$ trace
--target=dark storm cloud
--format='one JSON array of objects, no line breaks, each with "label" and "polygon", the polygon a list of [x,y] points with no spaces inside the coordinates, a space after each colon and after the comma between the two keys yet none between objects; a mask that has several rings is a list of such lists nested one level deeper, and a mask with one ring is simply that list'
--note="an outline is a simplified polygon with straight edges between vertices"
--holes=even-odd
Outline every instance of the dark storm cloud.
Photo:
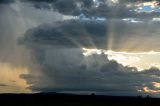
[{"label": "dark storm cloud", "polygon": [[[82,51],[78,49],[58,49],[50,48],[44,47],[46,48],[38,48],[42,50],[41,52],[40,52],[37,47],[32,47],[34,48],[30,48],[35,52],[34,56],[40,67],[40,70],[35,70],[28,74],[21,75],[21,78],[24,78],[27,82],[27,83],[31,85],[29,88],[34,91],[42,91],[40,92],[55,91],[59,92],[68,91],[83,91],[100,92],[109,93],[113,95],[127,94],[128,95],[138,95],[141,93],[136,90],[142,90],[142,93],[145,94],[143,91],[143,87],[148,86],[146,87],[152,88],[151,82],[158,82],[160,78],[154,77],[153,76],[153,75],[160,76],[156,73],[154,73],[152,69],[145,72],[138,72],[136,68],[134,67],[128,67],[123,66],[115,61],[109,61],[106,56],[106,55],[103,54],[99,55],[95,54],[87,57],[82,56]],[[149,72],[153,74],[148,74],[146,73]]]},{"label": "dark storm cloud", "polygon": [[[105,34],[107,29],[104,21],[104,25],[101,21],[101,23],[88,21],[81,21],[72,20],[68,21],[65,21],[56,23],[56,25],[50,25],[48,24],[42,25],[36,28],[28,30],[25,35],[24,40],[24,42],[39,43],[50,44],[56,46],[60,46],[65,47],[63,46],[70,47],[78,47],[77,43],[87,47],[88,46],[92,46],[89,41],[88,42],[89,37],[93,38],[93,41],[97,39],[95,38],[98,38],[98,40],[94,42],[101,42],[105,43]],[[94,36],[90,36],[91,35],[92,35]]]},{"label": "dark storm cloud", "polygon": [[[137,8],[137,6],[136,8],[137,3],[141,3],[136,1],[135,2],[128,0],[120,0],[119,3],[113,3],[112,1],[108,0],[97,0],[97,2],[95,2],[92,0],[19,0],[22,2],[30,2],[35,8],[40,9],[48,9],[52,10],[57,11],[62,14],[64,15],[79,16],[83,14],[84,15],[87,17],[97,17],[114,18],[125,18],[129,17],[146,18],[151,18],[155,16],[159,16],[159,12],[154,12],[148,13],[142,12],[144,13],[139,13],[133,10]],[[6,3],[4,4],[12,3],[15,1],[13,0],[1,0],[0,3]],[[127,6],[128,3],[132,3],[132,5],[131,6]],[[140,1],[143,2],[145,1]]]},{"label": "dark storm cloud", "polygon": [[[133,46],[137,46],[140,41],[142,45],[148,45],[147,47],[151,46],[153,50],[154,45],[158,44],[157,38],[159,31],[159,23],[151,22],[142,22],[134,23],[126,21],[111,19],[113,20],[105,20],[101,21],[95,20],[90,20],[90,21],[79,19],[81,20],[71,20],[59,22],[52,24],[43,24],[37,27],[30,29],[25,33],[24,37],[20,39],[19,43],[22,43],[28,47],[32,52],[32,59],[36,64],[38,68],[30,66],[30,70],[29,74],[25,74],[21,75],[21,78],[24,78],[30,86],[29,88],[34,91],[43,91],[41,92],[54,91],[60,92],[67,91],[83,91],[100,92],[104,92],[113,95],[119,95],[123,94],[130,95],[139,95],[138,89],[139,90],[143,91],[140,93],[145,94],[143,87],[148,87],[149,89],[158,90],[153,87],[152,82],[159,82],[159,73],[160,71],[156,68],[152,68],[138,73],[137,68],[124,66],[120,64],[115,61],[109,61],[106,55],[102,54],[97,56],[96,54],[86,57],[82,56],[82,51],[80,45],[83,47],[91,47],[95,44],[96,47],[101,48],[106,48],[110,34],[115,38],[114,43],[113,50],[118,49],[124,46],[126,41],[128,47],[130,43],[136,44]],[[152,38],[147,42],[143,44],[144,39],[148,40],[148,38]],[[147,48],[149,51],[151,48]]]},{"label": "dark storm cloud", "polygon": [[130,3],[139,2],[147,2],[154,1],[158,1],[159,3],[159,0],[120,0],[118,1],[125,2],[132,2]]},{"label": "dark storm cloud", "polygon": [[0,0],[0,5],[1,3],[4,4],[13,3],[15,1],[13,0]]},{"label": "dark storm cloud", "polygon": [[[50,24],[45,24],[41,25],[38,27],[28,30],[25,35],[20,41],[22,44],[22,42],[28,44],[38,44],[51,45],[56,47],[71,48],[76,48],[89,47],[93,48],[95,45],[97,48],[106,49],[111,42],[112,44],[112,50],[120,50],[126,47],[131,48],[131,49],[137,47],[141,48],[141,51],[159,50],[159,46],[160,46],[158,42],[159,40],[158,36],[160,24],[151,21],[149,22],[142,22],[136,23],[128,22],[120,20],[116,20],[112,19],[114,20],[100,21],[91,21],[77,20],[73,20],[58,22],[52,25]],[[149,42],[143,42],[144,39]],[[113,39],[112,43],[109,39]],[[127,46],[126,44],[127,41]],[[148,45],[147,47],[145,46]]]},{"label": "dark storm cloud", "polygon": [[[159,16],[159,14],[158,12],[146,13],[138,13],[135,11],[133,10],[136,8],[136,4],[137,2],[133,2],[129,0],[126,1],[120,0],[119,3],[114,3],[109,0],[97,0],[97,2],[93,2],[93,0],[52,0],[46,0],[48,1],[42,0],[23,0],[25,1],[29,1],[33,3],[35,8],[44,8],[48,9],[52,7],[54,10],[59,12],[65,15],[79,16],[79,15],[83,14],[87,17],[98,17],[115,18],[121,18],[132,17],[145,18],[149,18],[155,16]],[[132,6],[128,7],[127,4],[128,3],[129,3],[132,2]],[[133,4],[135,3],[135,5]]]},{"label": "dark storm cloud", "polygon": [[[15,33],[15,29],[19,32],[21,28],[16,24],[11,22],[16,22],[13,17],[13,16],[17,19],[19,19],[9,12],[5,11],[5,13],[12,15],[10,16],[1,15],[0,22],[3,23],[0,27],[1,35],[0,44],[0,58],[2,62],[16,63],[21,65],[25,63],[29,71],[28,74],[21,75],[21,78],[25,79],[30,86],[28,87],[34,91],[87,91],[104,92],[114,94],[135,94],[133,95],[139,94],[137,90],[141,89],[143,93],[143,87],[147,86],[152,89],[152,82],[159,82],[159,70],[155,68],[152,68],[143,72],[138,72],[136,67],[127,67],[123,66],[115,61],[109,61],[104,54],[100,55],[94,55],[87,57],[83,57],[81,47],[88,47],[107,48],[109,43],[110,37],[114,37],[113,44],[113,50],[118,50],[126,46],[130,46],[137,47],[141,46],[142,50],[150,50],[151,48],[157,50],[157,46],[159,49],[159,30],[160,24],[152,22],[133,23],[125,21],[113,19],[102,21],[98,21],[98,17],[110,17],[114,18],[121,17],[119,18],[129,17],[146,16],[151,15],[146,13],[140,14],[134,14],[136,13],[128,10],[135,8],[133,7],[129,8],[124,4],[113,5],[111,6],[103,2],[106,0],[99,0],[101,4],[96,4],[91,0],[27,0],[33,2],[34,6],[41,9],[45,8],[49,9],[53,8],[54,10],[66,15],[73,15],[75,16],[84,14],[86,18],[87,17],[94,17],[94,19],[90,19],[90,21],[83,20],[85,19],[64,21],[55,23],[47,24],[43,24],[37,27],[27,30],[23,37],[19,39],[19,43],[23,43],[27,47],[26,51],[22,52],[22,57],[19,54],[18,48],[13,53],[13,48],[17,48],[17,46],[13,46],[15,42],[11,42],[18,37],[13,37],[18,34]],[[28,51],[31,52],[31,56],[27,56],[24,54]],[[24,62],[20,61],[16,62],[20,56]],[[27,59],[31,58],[32,60],[29,65]],[[14,31],[9,32],[8,29],[12,29]],[[26,16],[22,17],[25,21]],[[2,3],[10,3],[6,1]],[[51,17],[50,20],[55,19]],[[96,5],[100,5],[97,8]],[[152,13],[153,15],[158,13]],[[48,21],[48,18],[44,19]],[[147,46],[149,48],[143,48]],[[14,57],[12,62],[12,57]]]},{"label": "dark storm cloud", "polygon": [[81,14],[83,10],[84,11],[85,11],[89,10],[89,12],[92,6],[93,8],[93,1],[91,0],[66,0],[68,1],[64,0],[40,0],[41,1],[37,0],[23,0],[25,1],[29,1],[33,3],[35,8],[50,8],[49,4],[51,4],[51,7],[55,8],[54,9],[54,10],[66,15],[72,15],[76,16]]}]

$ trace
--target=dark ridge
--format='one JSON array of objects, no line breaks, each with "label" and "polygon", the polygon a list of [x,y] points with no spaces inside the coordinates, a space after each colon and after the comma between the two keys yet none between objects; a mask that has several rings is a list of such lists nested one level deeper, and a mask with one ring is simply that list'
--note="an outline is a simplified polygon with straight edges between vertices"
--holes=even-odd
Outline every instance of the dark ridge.
[{"label": "dark ridge", "polygon": [[[0,100],[1,104],[5,104],[4,106],[8,106],[12,105],[21,106],[84,106],[117,106],[115,105],[122,106],[152,106],[155,104],[160,104],[160,98],[152,98],[148,96],[146,97],[139,96],[135,97],[129,96],[113,96],[95,95],[94,93],[90,95],[82,95],[70,94],[62,93],[51,92],[47,93],[43,93],[25,94],[0,94]],[[0,105],[1,106],[3,106],[4,105]]]}]

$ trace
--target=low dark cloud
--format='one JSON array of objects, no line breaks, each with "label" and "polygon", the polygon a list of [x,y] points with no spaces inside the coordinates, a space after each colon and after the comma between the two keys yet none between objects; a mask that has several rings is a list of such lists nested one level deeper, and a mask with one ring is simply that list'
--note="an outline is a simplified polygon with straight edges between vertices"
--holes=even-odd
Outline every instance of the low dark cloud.
[{"label": "low dark cloud", "polygon": [[[138,1],[140,0],[135,1],[129,0],[119,0],[119,3],[115,3],[109,0],[97,0],[97,2],[95,2],[92,0],[67,0],[69,1],[63,0],[46,0],[48,1],[43,0],[37,1],[39,0],[23,0],[25,1],[29,1],[33,3],[35,8],[44,9],[48,9],[53,8],[55,12],[56,11],[57,11],[65,15],[79,16],[79,15],[83,14],[87,17],[98,17],[115,18],[122,18],[131,17],[146,18],[150,18],[155,16],[159,16],[159,12],[143,13],[139,13],[133,10],[138,7],[136,7],[137,3],[139,3],[146,1]],[[132,3],[132,5],[128,6],[127,5],[128,3]],[[146,0],[147,1],[149,1],[149,0]]]},{"label": "low dark cloud", "polygon": [[[96,17],[113,18],[126,18],[130,17],[141,18],[150,18],[159,16],[159,12],[158,11],[150,12],[140,12],[134,11],[137,7],[136,8],[137,4],[146,1],[153,1],[151,0],[145,0],[141,1],[137,0],[136,1],[128,0],[119,0],[119,3],[115,3],[110,0],[97,0],[97,2],[95,2],[92,0],[54,0],[20,0],[20,2],[28,2],[32,4],[33,4],[34,7],[38,9],[46,9],[53,10],[54,12],[56,11],[64,15],[79,16],[83,14],[84,15],[87,17],[91,18],[92,17]],[[12,3],[15,1],[13,0],[1,0],[0,3],[6,3],[4,4]],[[132,3],[132,5],[128,6],[129,3]]]},{"label": "low dark cloud", "polygon": [[[39,42],[45,44],[50,44],[54,46],[71,47],[71,48],[75,47],[77,48],[79,43],[80,44],[86,46],[91,46],[91,42],[88,41],[89,37],[91,37],[91,41],[93,36],[94,39],[93,40],[97,40],[95,39],[99,37],[99,38],[98,41],[94,41],[96,42],[100,42],[99,39],[102,42],[105,43],[105,34],[107,29],[105,24],[101,23],[93,22],[87,22],[73,20],[64,22],[66,21],[56,23],[56,25],[52,25],[46,24],[45,26],[45,24],[33,29],[31,29],[27,31],[23,40],[27,43],[28,42],[38,43]],[[92,36],[90,36],[91,34]]]},{"label": "low dark cloud", "polygon": [[[28,74],[21,75],[21,78],[24,78],[30,86],[29,88],[34,91],[49,92],[47,91],[65,92],[69,91],[72,92],[76,91],[77,92],[81,91],[94,92],[102,92],[114,95],[138,95],[142,93],[142,95],[145,94],[143,87],[148,87],[152,90],[152,82],[159,82],[159,70],[156,71],[152,69],[147,70],[140,72],[137,71],[137,68],[124,66],[120,64],[115,61],[110,61],[108,60],[106,55],[102,54],[100,55],[94,54],[85,58],[82,54],[82,51],[79,49],[62,49],[48,48],[46,47],[42,49],[43,48],[38,48],[34,46],[32,48],[35,61],[39,64],[39,70],[33,70]],[[139,93],[138,90],[142,90]],[[147,73],[149,72],[150,74]]]},{"label": "low dark cloud", "polygon": [[[54,24],[44,24],[32,29],[28,30],[25,35],[23,39],[22,37],[21,42],[28,44],[39,44],[50,45],[55,47],[70,48],[80,48],[84,47],[89,48],[93,48],[95,45],[97,48],[104,49],[108,49],[107,46],[112,45],[111,49],[110,47],[109,49],[116,50],[129,50],[133,49],[136,51],[140,50],[143,51],[149,51],[153,50],[157,51],[159,47],[157,46],[160,46],[158,42],[159,41],[158,36],[160,24],[151,21],[149,22],[142,22],[136,23],[128,22],[120,20],[116,20],[112,19],[114,20],[100,21],[91,21],[77,20],[73,20],[58,22]],[[146,41],[148,42],[144,42],[144,38]]]},{"label": "low dark cloud", "polygon": [[4,4],[13,3],[15,1],[13,0],[0,0],[0,3]]}]

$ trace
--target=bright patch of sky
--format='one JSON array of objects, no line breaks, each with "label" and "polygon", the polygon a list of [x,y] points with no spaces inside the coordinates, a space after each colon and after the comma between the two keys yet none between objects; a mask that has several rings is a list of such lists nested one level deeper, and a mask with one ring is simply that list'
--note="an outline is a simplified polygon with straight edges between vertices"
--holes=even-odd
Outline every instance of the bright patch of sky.
[{"label": "bright patch of sky", "polygon": [[93,20],[96,21],[105,21],[106,19],[107,18],[99,17],[86,17],[83,13],[81,14],[80,15],[77,19],[83,20],[86,21],[84,20],[89,21]]},{"label": "bright patch of sky", "polygon": [[158,18],[153,18],[152,21],[160,22],[160,17],[156,17]]},{"label": "bright patch of sky", "polygon": [[108,58],[110,60],[115,60],[119,63],[124,65],[125,66],[135,67],[138,68],[139,71],[146,69],[148,69],[152,67],[155,67],[160,68],[160,59],[156,57],[159,57],[160,56],[160,52],[153,52],[155,51],[145,52],[134,53],[124,52],[118,52],[110,50],[105,50],[95,49],[91,49],[83,48],[83,55],[86,56],[92,55],[95,54],[99,54],[99,55],[103,53],[106,54],[106,58]]},{"label": "bright patch of sky", "polygon": [[136,18],[123,18],[125,19],[121,19],[126,22],[137,23],[142,23],[144,21],[139,20]]},{"label": "bright patch of sky", "polygon": [[160,12],[160,5],[159,7],[158,2],[154,1],[152,2],[148,2],[142,3],[138,5],[137,4],[137,9],[135,9],[135,11],[140,12],[145,12],[147,13],[150,12],[148,13],[153,12]]}]

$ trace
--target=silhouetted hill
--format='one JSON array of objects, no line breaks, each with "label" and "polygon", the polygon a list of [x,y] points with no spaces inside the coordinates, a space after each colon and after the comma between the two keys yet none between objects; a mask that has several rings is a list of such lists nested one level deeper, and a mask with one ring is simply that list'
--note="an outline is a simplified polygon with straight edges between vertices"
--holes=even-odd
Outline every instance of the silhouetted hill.
[{"label": "silhouetted hill", "polygon": [[[102,95],[100,96],[92,94],[90,95],[76,95],[72,94],[58,93],[53,92],[51,93],[44,93],[26,94],[0,94],[0,100],[0,106],[8,106],[12,105],[21,106],[152,106],[158,104],[160,105],[160,99],[158,98],[144,97],[146,98],[139,96],[135,97],[127,96],[104,96]],[[5,104],[3,105],[1,105],[1,104]]]}]

